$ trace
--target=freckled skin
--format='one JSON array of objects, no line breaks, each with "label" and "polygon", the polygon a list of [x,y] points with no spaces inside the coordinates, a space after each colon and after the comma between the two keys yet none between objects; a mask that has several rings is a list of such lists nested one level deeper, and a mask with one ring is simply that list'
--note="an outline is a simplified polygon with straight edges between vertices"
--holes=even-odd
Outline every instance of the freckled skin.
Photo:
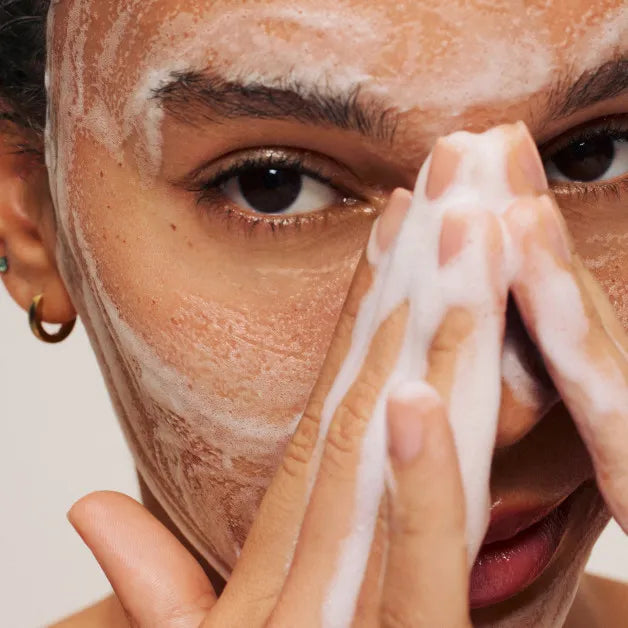
[{"label": "freckled skin", "polygon": [[[479,130],[523,118],[538,137],[546,140],[590,118],[628,110],[628,99],[615,99],[611,104],[547,128],[538,127],[545,91],[505,101],[498,93],[453,116],[449,105],[404,109],[395,147],[373,145],[354,135],[300,127],[293,123],[261,122],[191,128],[165,121],[160,172],[146,185],[146,164],[151,158],[139,112],[128,106],[130,95],[151,65],[144,51],[154,42],[166,49],[184,44],[203,23],[255,3],[158,0],[144,3],[127,23],[118,19],[125,2],[91,3],[71,0],[55,8],[51,65],[52,141],[61,169],[52,179],[59,219],[59,262],[75,304],[87,328],[139,470],[147,484],[183,533],[223,575],[229,574],[297,416],[303,410],[320,369],[373,218],[384,196],[397,186],[411,187],[421,162],[437,137],[459,128]],[[507,32],[541,37],[555,54],[558,69],[570,65],[583,35],[624,5],[621,1],[560,3],[528,2],[523,10],[507,2],[459,2],[447,17],[437,10],[441,2],[388,3],[357,1],[326,4],[340,26],[353,14],[372,20],[373,36],[388,42],[384,50],[344,39],[330,29],[307,33],[303,24],[267,23],[295,48],[307,40],[332,54],[361,57],[374,79],[402,76],[405,98],[415,94],[418,103],[428,78],[437,89],[444,72],[455,77],[459,57],[473,58],[479,44],[470,34],[490,32],[497,20]],[[249,146],[297,146],[329,155],[365,176],[363,211],[341,213],[324,225],[309,225],[273,235],[261,225],[251,231],[220,219],[221,204],[197,206],[197,196],[170,182],[233,149]],[[576,432],[560,405],[542,422],[539,408],[518,412],[514,396],[506,395],[501,414],[502,426],[492,474],[493,498],[523,504],[556,500],[592,477],[590,461]],[[577,250],[607,290],[624,326],[628,326],[628,259],[622,234],[628,231],[624,197],[589,205],[556,191]],[[519,625],[539,615],[542,604],[559,608],[570,596],[587,556],[565,550],[531,593],[483,613],[493,625]],[[607,517],[595,489],[590,489],[580,507],[581,515],[570,526],[566,546],[592,546]],[[120,43],[110,65],[97,63],[110,43],[117,23]],[[172,17],[187,10],[198,18],[196,26],[178,29]],[[267,2],[266,7],[312,9],[316,2]],[[131,127],[119,153],[107,147],[125,126]],[[171,375],[170,388],[153,384],[163,367]],[[90,119],[79,117],[73,96],[81,94]],[[166,19],[175,24],[161,36]],[[310,58],[310,70],[323,60]],[[255,437],[241,427],[259,430]]]}]

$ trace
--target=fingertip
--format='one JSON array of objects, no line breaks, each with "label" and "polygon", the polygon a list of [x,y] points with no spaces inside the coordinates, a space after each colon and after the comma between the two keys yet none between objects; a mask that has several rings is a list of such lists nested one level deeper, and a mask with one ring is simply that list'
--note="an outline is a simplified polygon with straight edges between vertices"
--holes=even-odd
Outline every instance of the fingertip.
[{"label": "fingertip", "polygon": [[444,404],[439,394],[432,386],[422,381],[410,381],[401,383],[393,388],[389,395],[387,405],[387,415],[389,438],[389,452],[392,458],[402,463],[409,463],[420,455],[424,442],[425,421],[431,421],[433,416],[444,416]]},{"label": "fingertip", "polygon": [[376,239],[379,250],[383,253],[389,251],[401,228],[402,224],[405,219],[412,202],[412,193],[403,188],[396,188],[391,195],[384,211],[377,221],[376,232]]},{"label": "fingertip", "polygon": [[397,187],[393,191],[391,198],[396,200],[396,202],[405,203],[410,203],[413,195],[411,191],[405,188]]},{"label": "fingertip", "polygon": [[168,625],[171,618],[178,617],[181,625],[198,625],[216,598],[204,571],[195,559],[172,533],[138,501],[124,494],[110,491],[97,491],[82,497],[68,510],[67,517],[102,569],[127,613],[139,625]]},{"label": "fingertip", "polygon": [[130,507],[142,507],[136,500],[124,494],[112,491],[95,491],[82,497],[73,504],[66,514],[68,521],[76,528],[80,528],[83,524],[100,520],[107,517],[111,511],[117,507],[123,506]]},{"label": "fingertip", "polygon": [[389,402],[394,403],[403,403],[408,404],[427,403],[432,407],[442,405],[442,400],[436,389],[425,381],[416,380],[402,382],[392,387],[389,396]]}]

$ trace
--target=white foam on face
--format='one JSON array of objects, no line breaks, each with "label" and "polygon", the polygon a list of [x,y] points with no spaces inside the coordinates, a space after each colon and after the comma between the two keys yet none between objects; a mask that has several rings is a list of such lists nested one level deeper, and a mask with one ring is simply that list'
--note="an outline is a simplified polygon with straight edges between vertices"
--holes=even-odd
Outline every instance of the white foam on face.
[{"label": "white foam on face", "polygon": [[[415,109],[435,109],[455,115],[476,104],[519,99],[529,96],[547,85],[555,68],[553,48],[526,33],[515,40],[508,34],[473,33],[467,30],[457,42],[457,51],[449,51],[427,67],[433,79],[428,76],[422,62],[427,42],[420,23],[412,23],[413,33],[408,35],[409,48],[405,59],[396,60],[394,68],[381,68],[381,58],[372,56],[372,50],[380,50],[384,54],[391,46],[389,34],[396,29],[390,18],[376,6],[347,16],[337,2],[332,7],[306,7],[298,9],[276,3],[208,12],[199,24],[198,14],[181,12],[166,25],[146,56],[156,61],[168,57],[163,66],[153,66],[160,71],[181,72],[193,67],[204,69],[208,58],[226,80],[260,84],[269,87],[299,86],[305,96],[315,87],[335,93],[351,92],[359,86],[364,96],[386,96],[400,112]],[[172,36],[184,31],[194,35],[172,47]],[[474,59],[474,68],[471,73],[466,62],[471,55]],[[260,64],[260,58],[273,59],[272,64]],[[294,49],[298,49],[299,64],[294,63]],[[451,11],[442,14],[450,20]]]},{"label": "white foam on face", "polygon": [[[152,94],[174,73],[210,67],[226,80],[276,87],[291,86],[307,96],[314,90],[333,93],[350,93],[359,88],[362,97],[380,96],[401,112],[417,109],[435,111],[451,116],[460,114],[468,108],[524,100],[549,86],[560,68],[577,58],[579,72],[590,70],[618,49],[625,39],[628,17],[626,7],[606,12],[593,8],[574,23],[561,46],[549,34],[553,3],[537,11],[516,7],[491,11],[491,28],[476,7],[427,6],[415,9],[383,7],[374,3],[357,11],[351,3],[301,1],[298,7],[286,2],[244,3],[217,2],[207,8],[183,2],[168,7],[158,0],[134,1],[116,7],[116,14],[95,61],[101,81],[90,80],[90,99],[83,98],[87,71],[84,56],[92,0],[75,0],[70,24],[72,76],[77,86],[73,125],[88,131],[119,160],[124,145],[133,135],[138,134],[137,156],[146,181],[160,171],[163,115]],[[153,6],[165,15],[158,32],[144,32],[140,22]],[[137,47],[140,37],[143,53],[130,60],[123,44],[130,41]],[[443,34],[438,41],[422,22],[428,18],[437,22]],[[123,80],[115,80],[119,63],[125,66]],[[124,94],[111,96],[124,83]],[[272,63],[260,63],[260,59],[272,59]]]},{"label": "white foam on face", "polygon": [[[442,5],[418,10],[418,16],[435,18],[443,24],[442,51],[433,50],[438,44],[419,18],[404,24],[404,52],[396,51],[400,26],[393,15],[379,5],[370,5],[357,12],[341,3],[303,3],[298,7],[272,1],[266,4],[248,4],[227,10],[220,5],[199,17],[198,13],[180,11],[163,29],[161,38],[156,38],[148,56],[157,63],[166,55],[180,62],[165,61],[154,68],[176,72],[207,65],[207,59],[227,80],[259,83],[268,87],[299,86],[306,95],[316,86],[333,92],[352,91],[359,85],[362,95],[384,96],[401,112],[415,109],[436,110],[449,115],[459,115],[469,107],[523,100],[549,86],[565,62],[560,55],[576,58],[579,72],[592,69],[612,54],[625,39],[627,16],[626,8],[609,11],[591,29],[586,24],[592,17],[585,15],[573,24],[572,37],[576,42],[576,50],[570,53],[573,42],[568,32],[563,47],[550,37],[551,6],[533,15],[521,8],[494,14],[490,29],[475,8]],[[172,47],[172,35],[184,31],[193,35]],[[259,59],[272,59],[272,63],[260,64]],[[469,27],[469,20],[478,26],[477,30]],[[299,64],[293,61],[297,49]]]},{"label": "white foam on face", "polygon": [[[276,459],[277,448],[288,441],[300,419],[300,414],[277,425],[255,416],[244,415],[233,401],[194,387],[184,373],[165,362],[157,353],[121,316],[98,277],[96,262],[91,255],[80,226],[75,225],[74,238],[83,253],[84,267],[83,290],[89,315],[89,323],[95,331],[98,349],[104,357],[109,376],[113,378],[115,394],[122,395],[123,427],[140,473],[153,494],[166,509],[176,525],[223,577],[227,578],[241,548],[236,526],[228,525],[231,514],[225,509],[223,484],[237,485],[241,499],[241,516],[252,522],[258,493],[267,487],[270,478],[263,473],[258,475],[240,470],[235,462],[245,460],[258,469],[263,469]],[[167,472],[174,475],[175,488],[166,483],[167,489],[179,488],[187,501],[187,512],[181,512],[181,507],[154,477],[154,470],[144,466],[146,442],[142,442],[136,447],[137,435],[133,433],[149,416],[159,416],[154,423],[154,441],[180,455],[191,449],[190,438],[200,440],[209,445],[218,459],[211,467],[220,472],[222,485],[210,487],[201,506],[209,513],[211,546],[207,539],[208,530],[198,530],[198,520],[191,522],[190,517],[198,514],[199,503],[194,499],[195,491],[185,492],[190,480],[185,471],[176,465],[169,465]],[[181,418],[180,428],[176,433],[163,416],[154,414],[155,408]],[[120,365],[120,359],[129,368],[134,379],[132,387]],[[129,391],[130,387],[141,394],[140,407]]]},{"label": "white foam on face", "polygon": [[[120,161],[130,137],[139,136],[135,154],[148,180],[160,171],[162,114],[152,99],[152,93],[174,72],[214,63],[227,78],[253,80],[272,86],[295,82],[310,84],[324,79],[333,91],[364,85],[364,93],[385,93],[400,109],[435,108],[450,115],[486,101],[499,102],[529,95],[550,81],[555,47],[528,34],[515,44],[502,36],[475,42],[484,48],[473,71],[461,77],[453,55],[443,72],[433,67],[417,75],[417,65],[403,64],[387,78],[378,76],[371,52],[386,46],[389,22],[379,10],[359,12],[336,2],[303,8],[257,3],[239,11],[220,4],[203,14],[192,2],[179,5],[145,46],[145,54],[136,61],[136,76],[124,93],[111,96],[126,37],[137,37],[133,22],[156,1],[130,2],[121,7],[105,41],[98,65],[102,84],[91,75],[93,65],[86,62],[92,0],[72,1],[63,35],[68,38],[53,67],[49,61],[46,77],[50,103],[46,133],[46,155],[53,197],[63,241],[75,259],[88,259],[84,284],[85,304],[94,325],[103,318],[102,305],[125,353],[146,365],[142,383],[160,405],[173,411],[189,411],[200,426],[208,414],[201,398],[188,394],[183,376],[157,359],[152,349],[119,315],[105,291],[87,243],[80,240],[80,216],[71,207],[69,189],[74,144],[80,132],[88,134]],[[354,332],[355,344],[364,346],[402,290],[415,295],[409,330],[396,373],[418,377],[425,371],[425,353],[443,307],[456,301],[482,309],[487,305],[487,272],[477,254],[484,244],[481,231],[473,232],[465,263],[476,270],[477,301],[468,299],[467,286],[451,283],[451,291],[429,311],[423,308],[425,294],[440,281],[450,281],[447,273],[429,269],[436,248],[424,233],[438,233],[440,214],[427,212],[420,176],[410,221],[413,242],[402,236],[394,252],[376,261],[381,270],[371,301]],[[367,556],[377,509],[373,498],[383,491],[385,427],[381,397],[365,440],[365,456],[361,467],[355,535],[348,539],[338,573],[338,591],[331,591],[327,606],[329,617],[341,619],[355,599],[354,584],[363,573],[361,561]],[[478,382],[479,392],[460,380],[454,392],[452,417],[463,468],[474,469],[488,449],[481,444],[478,454],[465,448],[464,431],[475,418],[462,417],[462,399],[477,399],[482,416],[494,414],[497,392],[492,383]],[[489,314],[470,342],[465,369],[495,374],[499,368],[496,353],[497,322]],[[454,205],[464,199],[500,208],[507,194],[495,176],[501,164],[491,161],[473,175],[491,183],[480,192],[469,179],[455,189],[464,194],[447,198]],[[484,522],[486,465],[465,479],[466,498],[471,504],[470,556]],[[603,24],[599,41],[585,35],[581,41],[588,46],[590,67],[616,46],[625,32],[625,9]],[[356,347],[326,407],[326,422],[348,383],[353,380],[365,354]],[[278,436],[270,432],[259,433],[245,418],[235,428],[228,414],[210,417],[249,439]],[[403,263],[419,244],[418,258],[428,261],[421,276],[424,285],[414,285]],[[414,62],[420,64],[424,39],[408,37]],[[61,270],[70,286],[72,266],[66,261],[67,250],[59,248]],[[301,31],[287,36],[269,25],[283,22],[298,25]],[[483,417],[478,442],[490,442],[492,425]],[[500,149],[500,141],[487,135],[484,156]],[[399,274],[408,280],[398,288],[387,285],[385,278]],[[52,2],[48,41],[53,41],[54,15],[61,3]],[[230,467],[234,442],[225,443],[224,467]],[[428,231],[418,230],[418,220],[427,219]],[[274,61],[260,68],[260,58]],[[477,144],[463,148],[476,151]]]},{"label": "white foam on face", "polygon": [[595,274],[609,297],[614,304],[618,317],[624,328],[628,328],[628,285],[625,279],[625,273],[617,273],[613,269],[628,269],[628,233],[618,233],[610,231],[604,233],[596,233],[586,238],[584,250],[588,252],[589,248],[596,253],[592,252],[582,257],[586,267]]},{"label": "white foam on face", "polygon": [[618,263],[621,259],[622,254],[628,249],[628,233],[615,233],[612,232],[603,234],[597,233],[589,236],[586,240],[586,244],[595,246],[603,249],[599,255],[594,257],[588,257],[583,260],[587,268],[592,271],[600,270],[611,266],[614,262]]},{"label": "white foam on face", "polygon": [[[50,56],[46,73],[49,99],[46,132],[46,154],[52,195],[58,218],[58,241],[57,258],[67,286],[76,294],[80,293],[85,310],[82,314],[96,350],[100,356],[116,408],[140,473],[152,492],[178,527],[225,579],[238,558],[243,528],[251,524],[256,506],[268,483],[279,452],[294,430],[300,416],[290,416],[280,425],[274,425],[259,417],[245,415],[234,401],[211,393],[211,389],[193,386],[185,374],[160,358],[154,348],[123,319],[100,278],[98,263],[84,235],[79,213],[75,207],[81,193],[76,180],[74,148],[79,134],[89,131],[119,160],[122,142],[138,129],[134,120],[144,128],[146,155],[157,154],[160,148],[159,111],[155,119],[142,118],[152,88],[159,85],[160,75],[148,74],[125,103],[129,124],[120,126],[102,99],[84,100],[83,63],[89,17],[85,12],[89,4],[76,2],[70,6],[67,24],[67,40],[54,65]],[[198,471],[182,466],[181,457],[194,452],[193,441],[201,441],[211,446],[214,453]],[[156,452],[146,452],[153,445],[160,447],[171,457],[167,461],[150,459]],[[56,6],[52,6],[49,18],[49,42],[56,41],[53,36]],[[148,439],[140,433],[149,418],[154,434]],[[181,418],[180,431],[167,420],[168,413]],[[211,486],[211,473],[222,479],[218,486]],[[200,489],[192,483],[202,477],[206,483]],[[242,466],[243,461],[248,462],[255,473]],[[75,124],[66,122],[66,113]],[[177,499],[173,499],[173,490],[178,491]],[[227,499],[238,503],[226,504]]]},{"label": "white foam on face", "polygon": [[[55,125],[57,131],[56,144],[73,143],[79,133],[86,133],[101,144],[116,161],[121,161],[130,140],[135,139],[134,153],[140,173],[146,184],[154,179],[161,167],[163,111],[153,97],[153,90],[159,88],[165,78],[164,71],[151,66],[147,59],[139,62],[132,83],[121,94],[117,93],[128,74],[119,74],[119,70],[131,65],[122,49],[124,38],[134,26],[134,20],[155,1],[149,0],[143,3],[134,0],[119,8],[113,24],[104,36],[101,52],[95,60],[86,59],[90,44],[89,34],[96,10],[91,0],[74,0],[70,4],[66,21],[64,50],[59,66],[52,69],[48,63],[48,71],[59,77],[58,109],[63,104],[69,117],[61,126],[70,127],[62,130]],[[54,15],[59,9],[55,2],[49,12],[48,41],[52,41],[54,30]],[[97,76],[91,76],[94,65],[97,69]],[[68,135],[63,141],[58,135],[62,133]],[[47,147],[49,153],[54,149]]]},{"label": "white foam on face", "polygon": [[[601,19],[597,18],[594,25],[587,26],[582,38],[577,44],[572,56],[577,59],[578,67],[584,70],[592,69],[601,64],[615,54],[625,53],[628,39],[628,5],[623,2],[623,6],[619,6],[612,10],[608,10]],[[589,9],[589,13],[594,13],[595,7],[593,3]],[[587,16],[584,16],[583,24],[588,24]]]}]

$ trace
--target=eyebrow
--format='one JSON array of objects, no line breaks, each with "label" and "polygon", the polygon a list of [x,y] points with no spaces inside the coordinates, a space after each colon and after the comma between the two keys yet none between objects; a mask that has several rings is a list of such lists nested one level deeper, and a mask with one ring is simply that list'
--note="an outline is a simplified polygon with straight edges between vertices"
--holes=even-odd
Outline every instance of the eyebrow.
[{"label": "eyebrow", "polygon": [[168,113],[184,122],[193,124],[201,119],[216,123],[239,118],[293,120],[301,123],[330,126],[349,131],[353,131],[376,140],[392,142],[398,122],[398,113],[395,107],[363,94],[363,87],[357,84],[344,91],[335,90],[329,86],[307,85],[294,80],[274,87],[258,82],[229,81],[212,71],[173,72],[168,82],[153,91],[152,95]]},{"label": "eyebrow", "polygon": [[559,82],[551,91],[549,96],[551,118],[567,117],[578,111],[591,107],[601,102],[617,97],[628,91],[628,56],[623,56],[606,62],[596,69],[585,72],[572,84],[566,84],[566,81]]},{"label": "eyebrow", "polygon": [[[354,131],[373,140],[393,142],[401,114],[393,105],[365,95],[363,87],[358,84],[344,91],[336,91],[328,85],[306,85],[294,80],[277,86],[254,81],[227,80],[212,70],[171,72],[168,82],[152,91],[152,97],[172,116],[188,124],[207,121],[219,124],[227,120],[242,118],[274,120],[293,120],[301,123],[335,127],[343,130]],[[549,90],[547,113],[547,121],[565,117],[628,91],[628,57],[624,56],[606,62],[594,70],[585,71],[574,81],[566,77],[559,80]]]}]

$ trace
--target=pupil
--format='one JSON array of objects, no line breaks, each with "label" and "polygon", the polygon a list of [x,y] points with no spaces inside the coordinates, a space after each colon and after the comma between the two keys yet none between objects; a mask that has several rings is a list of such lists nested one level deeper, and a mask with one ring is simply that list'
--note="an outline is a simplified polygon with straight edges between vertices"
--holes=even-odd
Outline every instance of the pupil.
[{"label": "pupil", "polygon": [[264,168],[256,168],[239,175],[239,185],[241,193],[250,206],[261,213],[272,214],[285,212],[296,201],[302,189],[302,176],[298,171],[286,169],[284,170]]},{"label": "pupil", "polygon": [[606,136],[595,138],[573,144],[560,151],[554,158],[554,163],[561,173],[572,180],[583,182],[589,182],[602,178],[611,166],[615,156],[615,146],[613,138]]}]

